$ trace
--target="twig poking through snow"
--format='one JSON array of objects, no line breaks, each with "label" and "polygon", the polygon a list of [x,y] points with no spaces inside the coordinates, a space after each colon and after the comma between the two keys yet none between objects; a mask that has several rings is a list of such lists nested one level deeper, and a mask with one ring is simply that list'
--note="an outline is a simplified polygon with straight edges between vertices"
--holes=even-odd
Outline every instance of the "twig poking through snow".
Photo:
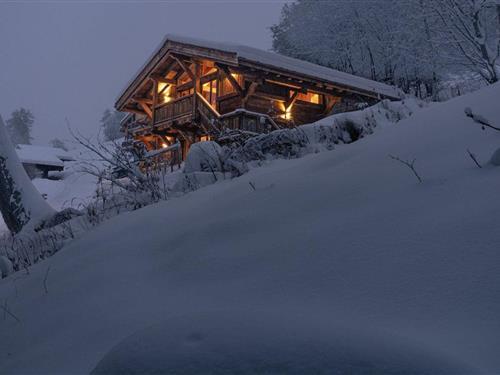
[{"label": "twig poking through snow", "polygon": [[411,170],[421,184],[423,181],[422,179],[416,170],[414,165],[416,160],[417,159],[413,159],[411,162],[406,160],[403,160],[397,156],[389,155],[390,158],[399,162],[406,166]]},{"label": "twig poking through snow", "polygon": [[482,168],[481,164],[477,161],[476,155],[472,153],[468,148],[467,151],[470,157],[479,168]]},{"label": "twig poking through snow", "polygon": [[3,305],[1,306],[4,312],[4,321],[6,318],[6,314],[7,314],[13,318],[19,323],[21,322],[20,319],[9,310],[7,304],[7,300],[5,300]]},{"label": "twig poking through snow", "polygon": [[492,125],[487,119],[480,115],[473,113],[471,108],[467,107],[466,109],[465,107],[465,112],[466,116],[472,118],[474,122],[475,122],[481,125],[483,130],[487,127],[488,127],[497,131],[500,131],[500,128],[497,127]]},{"label": "twig poking through snow", "polygon": [[50,266],[49,266],[46,271],[43,282],[44,289],[46,294],[48,294],[48,290],[47,281],[50,269]]},{"label": "twig poking through snow", "polygon": [[251,186],[254,191],[256,191],[256,188],[253,182],[249,181],[249,185]]}]

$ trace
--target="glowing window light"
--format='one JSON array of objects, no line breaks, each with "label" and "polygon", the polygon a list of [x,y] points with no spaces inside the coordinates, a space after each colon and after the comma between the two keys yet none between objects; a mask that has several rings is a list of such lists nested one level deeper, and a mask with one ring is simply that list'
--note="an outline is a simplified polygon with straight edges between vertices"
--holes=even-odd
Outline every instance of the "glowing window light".
[{"label": "glowing window light", "polygon": [[171,85],[162,82],[158,82],[158,93],[161,93],[159,97],[159,103],[161,104],[170,102],[170,101],[174,99],[171,97]]}]

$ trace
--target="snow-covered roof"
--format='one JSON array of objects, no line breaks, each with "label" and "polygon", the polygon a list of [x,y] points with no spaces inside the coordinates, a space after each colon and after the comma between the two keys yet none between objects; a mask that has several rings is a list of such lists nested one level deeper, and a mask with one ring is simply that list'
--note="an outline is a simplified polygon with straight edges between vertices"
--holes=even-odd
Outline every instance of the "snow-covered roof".
[{"label": "snow-covered roof", "polygon": [[124,95],[127,89],[148,65],[151,60],[160,52],[168,42],[178,43],[198,47],[217,50],[223,52],[234,54],[239,63],[246,62],[251,62],[277,69],[282,71],[286,71],[325,81],[331,84],[344,86],[344,87],[373,93],[385,97],[396,99],[403,97],[403,92],[396,87],[322,66],[312,63],[294,58],[289,57],[273,52],[267,51],[252,47],[228,42],[219,42],[170,34],[167,34],[158,47],[133,78],[122,91],[118,100]]},{"label": "snow-covered roof", "polygon": [[73,156],[67,152],[61,149],[46,146],[30,145],[26,145],[22,144],[16,146],[16,151],[20,159],[23,164],[35,164],[59,167],[64,167],[64,161],[71,161],[75,160]]}]

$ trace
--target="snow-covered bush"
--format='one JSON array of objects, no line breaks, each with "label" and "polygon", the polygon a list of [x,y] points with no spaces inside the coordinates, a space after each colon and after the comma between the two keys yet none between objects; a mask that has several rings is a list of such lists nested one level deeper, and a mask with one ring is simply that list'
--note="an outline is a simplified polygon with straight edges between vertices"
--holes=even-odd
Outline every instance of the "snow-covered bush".
[{"label": "snow-covered bush", "polygon": [[0,254],[0,279],[9,275],[13,272],[13,267],[12,262],[5,256],[1,256]]},{"label": "snow-covered bush", "polygon": [[500,166],[500,148],[493,153],[493,154],[490,161],[494,166]]},{"label": "snow-covered bush", "polygon": [[262,134],[247,140],[243,144],[235,147],[225,146],[225,164],[237,162],[242,163],[277,158],[298,158],[307,154],[323,150],[332,150],[336,144],[344,144],[351,143],[374,132],[375,128],[397,122],[408,117],[427,104],[414,98],[397,102],[385,100],[371,107],[358,111],[333,115],[314,123],[305,125],[295,128],[277,130],[267,134]]},{"label": "snow-covered bush", "polygon": [[193,144],[190,148],[185,161],[184,172],[186,173],[201,172],[223,172],[223,150],[216,142],[210,141],[205,142],[200,142]]}]

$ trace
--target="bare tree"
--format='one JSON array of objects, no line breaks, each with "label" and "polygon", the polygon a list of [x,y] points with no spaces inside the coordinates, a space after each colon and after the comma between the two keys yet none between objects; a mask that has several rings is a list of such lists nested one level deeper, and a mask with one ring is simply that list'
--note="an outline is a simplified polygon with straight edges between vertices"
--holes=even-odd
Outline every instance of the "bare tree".
[{"label": "bare tree", "polygon": [[427,0],[428,5],[437,15],[443,26],[442,33],[445,43],[451,45],[462,59],[464,65],[480,74],[485,81],[491,84],[500,81],[500,2],[496,0]]}]

